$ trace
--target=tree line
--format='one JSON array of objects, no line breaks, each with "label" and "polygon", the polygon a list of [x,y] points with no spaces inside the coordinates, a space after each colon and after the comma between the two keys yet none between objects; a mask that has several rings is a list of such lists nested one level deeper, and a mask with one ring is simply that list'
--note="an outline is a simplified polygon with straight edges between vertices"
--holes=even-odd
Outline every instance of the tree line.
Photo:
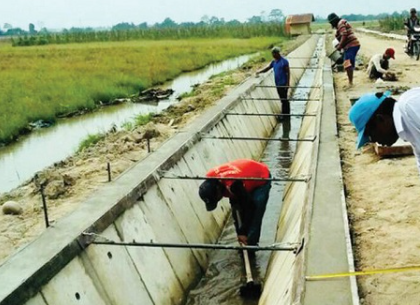
[{"label": "tree line", "polygon": [[[382,13],[374,15],[375,14],[362,15],[364,14],[345,14],[340,16],[340,17],[345,19],[348,21],[368,21],[381,20],[389,18],[406,18],[410,15],[408,10],[403,10],[405,11],[399,12],[396,11],[390,14],[388,13]],[[326,17],[318,16],[316,18],[316,22],[323,23],[328,22]]]},{"label": "tree line", "polygon": [[[208,36],[214,34],[218,37],[225,37],[227,30],[233,30],[233,37],[247,37],[247,35],[254,36],[252,29],[257,25],[268,23],[282,22],[285,18],[281,9],[274,9],[267,13],[263,11],[260,15],[250,17],[246,22],[241,22],[235,19],[227,21],[223,18],[203,16],[199,22],[187,22],[177,23],[170,18],[165,18],[161,23],[157,23],[150,25],[144,22],[137,25],[133,23],[124,22],[116,24],[110,28],[76,27],[59,31],[51,31],[44,27],[39,30],[35,30],[34,24],[29,24],[29,29],[25,30],[18,27],[13,27],[10,23],[5,23],[2,30],[0,27],[0,36],[9,36],[14,37],[13,42],[15,46],[24,46],[37,44],[62,43],[90,41],[116,41],[143,38],[152,39],[161,38],[166,38],[174,32],[178,35],[173,36],[179,38]],[[162,33],[162,29],[167,30],[166,33]],[[172,29],[176,31],[168,31],[167,29]]]}]

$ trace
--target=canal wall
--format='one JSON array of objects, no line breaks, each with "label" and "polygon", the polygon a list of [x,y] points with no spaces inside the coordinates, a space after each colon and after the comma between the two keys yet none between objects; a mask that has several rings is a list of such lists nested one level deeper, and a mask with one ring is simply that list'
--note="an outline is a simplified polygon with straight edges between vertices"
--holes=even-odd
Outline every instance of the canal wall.
[{"label": "canal wall", "polygon": [[[280,103],[276,100],[254,101],[246,98],[277,99],[276,89],[259,87],[274,86],[272,72],[261,77],[248,79],[191,124],[166,142],[156,151],[95,193],[70,215],[58,221],[33,242],[21,249],[0,266],[0,305],[24,304],[35,305],[77,304],[181,304],[188,292],[198,280],[207,266],[208,252],[203,250],[120,247],[89,244],[93,238],[124,242],[216,243],[229,213],[229,204],[224,200],[215,212],[208,213],[196,192],[201,181],[173,180],[164,178],[172,175],[202,176],[211,168],[221,163],[240,158],[258,158],[265,147],[265,141],[241,141],[206,139],[210,136],[227,137],[269,137],[277,124],[275,117],[263,116],[226,116],[226,112],[275,114],[280,113]],[[290,54],[292,67],[306,65],[313,52],[317,39],[312,36],[305,44]],[[303,73],[303,69],[296,69],[292,71],[292,87]]]},{"label": "canal wall", "polygon": [[346,205],[344,197],[338,141],[335,100],[331,63],[325,56],[325,49],[322,54],[314,85],[321,88],[313,90],[310,98],[318,101],[309,101],[305,113],[316,114],[316,117],[304,117],[299,138],[317,136],[316,141],[299,143],[290,171],[290,176],[306,176],[311,178],[308,183],[291,182],[285,187],[281,216],[279,220],[276,242],[283,244],[301,244],[301,249],[297,254],[289,252],[273,252],[268,268],[264,290],[259,305],[275,304],[342,305],[359,305],[359,300],[356,281],[354,277],[332,280],[308,281],[307,276],[349,272],[354,271],[354,263]]}]

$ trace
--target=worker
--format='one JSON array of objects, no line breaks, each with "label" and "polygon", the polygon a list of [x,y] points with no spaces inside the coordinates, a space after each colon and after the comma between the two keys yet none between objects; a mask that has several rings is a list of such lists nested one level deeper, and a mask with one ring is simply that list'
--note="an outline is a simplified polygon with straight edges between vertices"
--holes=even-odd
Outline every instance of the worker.
[{"label": "worker", "polygon": [[269,65],[262,69],[256,72],[257,76],[262,73],[264,73],[272,69],[274,70],[274,76],[276,88],[282,105],[282,114],[290,114],[290,103],[288,97],[288,92],[290,85],[290,70],[289,63],[287,59],[281,55],[281,51],[280,47],[273,47],[271,51],[272,51],[272,55],[274,59],[271,61]]},{"label": "worker", "polygon": [[367,73],[371,79],[375,79],[375,80],[380,78],[386,80],[396,80],[395,73],[389,71],[389,61],[391,58],[395,60],[395,50],[391,48],[387,48],[384,54],[376,54],[370,59],[369,64],[367,69]]},{"label": "worker", "polygon": [[[259,241],[262,222],[272,183],[268,180],[257,181],[253,180],[231,180],[207,179],[199,186],[199,196],[205,203],[207,211],[213,211],[222,197],[228,197],[232,208],[232,213],[239,242],[245,245],[257,245]],[[206,177],[211,178],[263,178],[267,179],[271,177],[270,172],[267,165],[248,159],[241,159],[226,163],[212,169],[207,173]],[[239,226],[237,215],[238,210],[241,220],[241,226]]]},{"label": "worker", "polygon": [[364,95],[353,105],[349,113],[349,119],[356,128],[358,133],[357,146],[358,149],[368,142],[376,142],[383,145],[390,146],[396,142],[400,138],[411,143],[417,160],[417,165],[420,172],[420,87],[406,91],[399,99],[398,102],[390,96],[390,92]]},{"label": "worker", "polygon": [[328,16],[328,20],[332,27],[337,29],[336,33],[336,37],[339,43],[335,48],[339,51],[344,50],[344,61],[343,65],[347,73],[350,87],[353,85],[353,77],[356,61],[356,56],[360,48],[360,43],[355,35],[352,27],[346,20],[341,18],[334,13],[332,13]]},{"label": "worker", "polygon": [[407,18],[404,22],[404,27],[407,31],[407,41],[405,47],[405,52],[410,55],[413,55],[412,43],[411,39],[411,35],[415,32],[415,28],[419,26],[420,26],[420,22],[418,16],[417,17],[417,12],[415,8],[411,8],[410,11],[410,17]]}]

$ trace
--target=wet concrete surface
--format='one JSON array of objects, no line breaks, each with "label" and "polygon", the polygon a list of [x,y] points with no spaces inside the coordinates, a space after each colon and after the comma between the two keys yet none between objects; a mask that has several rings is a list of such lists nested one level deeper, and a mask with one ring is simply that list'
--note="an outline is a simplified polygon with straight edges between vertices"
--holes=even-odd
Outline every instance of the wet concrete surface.
[{"label": "wet concrete surface", "polygon": [[[211,254],[208,270],[195,289],[191,291],[186,303],[188,305],[251,305],[258,304],[258,300],[243,299],[239,294],[240,287],[246,282],[244,265],[241,254],[236,251],[215,251]],[[290,168],[296,148],[297,142],[282,142],[275,141],[269,142],[261,159],[270,169],[272,176],[278,178],[288,178]],[[274,243],[277,229],[277,224],[281,213],[283,193],[286,182],[273,182],[263,221],[260,245],[270,245]],[[272,138],[297,138],[303,117],[291,117],[280,122],[273,134]],[[251,262],[255,281],[263,284],[271,252],[256,252],[256,258]],[[218,243],[237,245],[236,234],[232,219],[230,218]],[[307,70],[297,86],[306,87],[314,86],[316,70]],[[306,106],[306,101],[292,101],[291,106],[291,114],[304,114]],[[308,99],[311,89],[296,89],[290,99]],[[316,58],[310,61],[309,66],[316,66],[318,62]],[[318,57],[316,51],[314,56]]]}]

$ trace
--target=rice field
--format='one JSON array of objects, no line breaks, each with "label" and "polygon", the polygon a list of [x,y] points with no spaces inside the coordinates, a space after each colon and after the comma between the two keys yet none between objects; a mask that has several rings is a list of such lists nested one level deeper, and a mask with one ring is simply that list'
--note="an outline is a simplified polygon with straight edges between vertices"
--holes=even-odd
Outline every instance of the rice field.
[{"label": "rice field", "polygon": [[0,144],[12,141],[19,135],[28,123],[42,119],[53,121],[60,116],[79,111],[90,111],[102,103],[107,103],[117,98],[127,97],[153,85],[160,84],[177,76],[184,72],[194,70],[225,59],[262,50],[285,39],[277,36],[245,39],[222,38],[208,39],[148,40],[113,42],[99,42],[57,45],[34,46],[22,48],[17,48],[5,43],[0,45],[0,70],[2,74],[0,81]]}]

